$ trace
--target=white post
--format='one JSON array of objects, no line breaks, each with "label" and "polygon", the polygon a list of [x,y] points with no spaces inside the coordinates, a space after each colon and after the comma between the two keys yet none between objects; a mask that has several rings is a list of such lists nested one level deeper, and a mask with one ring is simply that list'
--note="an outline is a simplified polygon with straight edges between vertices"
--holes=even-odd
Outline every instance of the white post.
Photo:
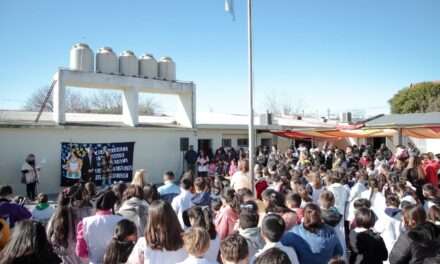
[{"label": "white post", "polygon": [[53,91],[53,120],[58,124],[64,124],[66,120],[65,119],[65,84],[63,78],[63,73],[59,70],[56,75],[56,83],[54,84]]},{"label": "white post", "polygon": [[138,108],[139,103],[138,90],[133,87],[128,87],[124,90],[122,99],[123,107],[122,111],[123,119],[123,123],[129,126],[130,126],[134,127],[138,125],[139,115],[138,111],[139,107]]},{"label": "white post", "polygon": [[254,133],[254,128],[253,93],[253,43],[252,20],[252,0],[247,0],[248,14],[248,68],[249,100],[249,122],[248,129],[249,161],[249,174],[252,181],[253,191],[255,191],[254,165],[255,148]]}]

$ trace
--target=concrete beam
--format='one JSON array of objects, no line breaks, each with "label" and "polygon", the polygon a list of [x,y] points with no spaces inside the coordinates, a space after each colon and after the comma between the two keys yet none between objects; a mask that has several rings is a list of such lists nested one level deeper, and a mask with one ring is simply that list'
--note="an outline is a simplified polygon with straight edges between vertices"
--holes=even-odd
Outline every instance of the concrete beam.
[{"label": "concrete beam", "polygon": [[65,86],[72,86],[81,88],[110,89],[123,91],[123,122],[130,126],[137,126],[139,122],[139,93],[170,94],[174,94],[178,96],[178,110],[176,120],[181,126],[185,127],[196,128],[196,94],[194,82],[178,82],[139,78],[90,72],[73,71],[66,69],[60,69],[52,78],[58,82],[54,88],[54,121],[60,124],[65,123]]},{"label": "concrete beam", "polygon": [[123,119],[123,123],[129,126],[133,126],[134,127],[138,125],[139,117],[139,111],[138,113],[139,108],[139,104],[138,91],[134,88],[127,88],[126,90],[125,88],[122,98],[122,102],[123,106],[122,111]]},{"label": "concrete beam", "polygon": [[66,69],[60,69],[58,73],[62,73],[64,83],[68,86],[82,87],[86,88],[107,89],[124,90],[128,87],[136,88],[140,92],[146,93],[169,94],[178,94],[191,93],[192,91],[193,84],[189,82],[178,82],[150,79],[107,74],[90,72],[73,71]]}]

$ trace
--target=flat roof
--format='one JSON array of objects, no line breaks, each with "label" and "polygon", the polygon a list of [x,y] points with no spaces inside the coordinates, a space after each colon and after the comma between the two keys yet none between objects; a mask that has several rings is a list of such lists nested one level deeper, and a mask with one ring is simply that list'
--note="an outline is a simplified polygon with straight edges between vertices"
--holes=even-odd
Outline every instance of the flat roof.
[{"label": "flat roof", "polygon": [[440,126],[440,112],[432,112],[428,113],[423,113],[401,114],[395,114],[385,115],[369,121],[365,122],[365,127],[369,128],[398,127],[409,127],[432,126]]}]

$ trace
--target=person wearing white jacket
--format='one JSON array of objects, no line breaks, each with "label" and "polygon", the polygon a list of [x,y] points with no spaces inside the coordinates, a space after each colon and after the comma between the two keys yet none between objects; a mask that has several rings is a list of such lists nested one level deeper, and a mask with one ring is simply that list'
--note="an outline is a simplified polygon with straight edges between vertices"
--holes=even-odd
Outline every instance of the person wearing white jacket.
[{"label": "person wearing white jacket", "polygon": [[192,183],[191,179],[187,178],[183,178],[181,181],[180,186],[180,194],[173,198],[171,205],[177,216],[182,229],[185,229],[186,227],[183,220],[183,212],[192,207],[193,205],[192,201],[193,195],[190,191],[192,187]]},{"label": "person wearing white jacket", "polygon": [[335,206],[340,214],[343,216],[341,221],[335,228],[340,232],[337,232],[343,248],[344,256],[346,251],[345,234],[345,228],[344,221],[347,219],[346,210],[350,193],[349,189],[341,183],[342,178],[339,172],[335,172],[334,174],[329,177],[329,181],[330,185],[326,189],[332,193],[333,193],[335,200]]},{"label": "person wearing white jacket", "polygon": [[367,183],[367,174],[363,172],[357,172],[356,178],[358,178],[356,182],[353,186],[350,191],[349,199],[347,209],[348,211],[346,215],[349,222],[353,222],[355,214],[354,201],[360,198],[362,192],[366,191],[367,189],[366,185]]},{"label": "person wearing white jacket", "polygon": [[370,178],[368,182],[369,189],[361,193],[361,197],[359,198],[363,198],[369,200],[371,204],[371,208],[375,214],[379,217],[384,214],[384,213],[386,206],[385,196],[381,193],[381,190],[379,190],[379,184],[377,179],[375,178]]}]

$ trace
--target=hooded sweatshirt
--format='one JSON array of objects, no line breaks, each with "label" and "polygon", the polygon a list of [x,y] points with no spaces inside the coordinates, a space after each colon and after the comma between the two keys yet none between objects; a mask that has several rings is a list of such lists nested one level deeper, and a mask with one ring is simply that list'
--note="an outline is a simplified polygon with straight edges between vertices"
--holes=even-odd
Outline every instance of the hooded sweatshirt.
[{"label": "hooded sweatshirt", "polygon": [[127,219],[131,220],[132,222],[136,224],[138,231],[138,236],[142,236],[144,233],[144,229],[146,225],[147,218],[148,212],[148,203],[145,201],[136,197],[133,197],[123,202],[122,206],[119,208],[118,213],[119,214]]},{"label": "hooded sweatshirt", "polygon": [[321,209],[321,216],[324,222],[332,227],[336,227],[340,222],[342,218],[342,214],[340,214],[336,208],[332,207],[333,208],[325,209]]},{"label": "hooded sweatshirt", "polygon": [[244,237],[246,239],[248,246],[249,252],[249,256],[254,256],[259,250],[263,248],[265,243],[261,236],[260,229],[257,227],[253,228],[249,228],[243,229],[239,228],[238,230],[240,235]]},{"label": "hooded sweatshirt", "polygon": [[428,258],[432,258],[436,256],[436,251],[434,250],[440,246],[440,229],[436,226],[429,222],[425,222],[427,223],[420,224],[413,229],[408,231],[404,233],[399,237],[390,253],[389,260],[390,264],[399,264],[403,263],[412,264],[416,264],[423,263],[424,259]]},{"label": "hooded sweatshirt", "polygon": [[198,193],[194,194],[192,198],[191,199],[192,203],[197,206],[210,206],[211,202],[211,194],[208,192],[200,192],[202,193]]}]

